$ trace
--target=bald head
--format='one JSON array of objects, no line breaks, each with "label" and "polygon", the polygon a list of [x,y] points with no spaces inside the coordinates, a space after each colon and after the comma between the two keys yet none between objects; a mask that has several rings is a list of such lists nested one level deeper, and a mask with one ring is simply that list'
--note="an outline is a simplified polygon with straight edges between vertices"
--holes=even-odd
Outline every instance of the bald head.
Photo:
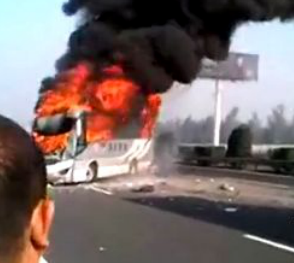
[{"label": "bald head", "polygon": [[24,237],[26,230],[30,223],[34,210],[41,200],[46,197],[46,174],[44,160],[41,153],[30,136],[19,125],[0,115],[0,258],[9,258],[22,250],[24,245]]}]

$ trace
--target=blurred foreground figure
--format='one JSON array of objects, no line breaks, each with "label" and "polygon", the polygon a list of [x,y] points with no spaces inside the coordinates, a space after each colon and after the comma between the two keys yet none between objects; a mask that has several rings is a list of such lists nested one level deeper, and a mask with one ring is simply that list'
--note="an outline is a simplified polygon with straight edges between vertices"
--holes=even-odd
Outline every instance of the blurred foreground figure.
[{"label": "blurred foreground figure", "polygon": [[19,126],[7,118],[0,116],[0,263],[35,263],[42,262],[42,256],[49,244],[48,237],[54,214],[54,203],[47,197],[46,188],[46,171],[43,156],[29,135]]}]

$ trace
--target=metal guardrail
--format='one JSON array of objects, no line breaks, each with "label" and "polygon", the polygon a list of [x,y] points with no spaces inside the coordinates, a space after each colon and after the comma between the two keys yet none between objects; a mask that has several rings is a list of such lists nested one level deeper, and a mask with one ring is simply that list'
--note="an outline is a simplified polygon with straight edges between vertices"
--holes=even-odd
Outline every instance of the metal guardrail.
[{"label": "metal guardrail", "polygon": [[[188,158],[185,160],[194,161],[208,161],[212,163],[229,163],[242,162],[248,164],[278,164],[282,165],[285,164],[289,164],[294,165],[294,159],[293,161],[277,160],[273,160],[265,158],[240,158],[232,157],[234,158],[224,157],[196,157],[194,158]],[[185,158],[186,157],[182,158],[185,159]]]},{"label": "metal guardrail", "polygon": [[[281,148],[294,148],[294,144],[253,144],[252,147],[252,153],[255,154],[266,154],[270,151],[275,150]],[[179,143],[178,146],[179,147],[191,148],[196,147],[213,147],[213,145],[212,144],[204,143]],[[227,144],[222,144],[219,146],[227,148]]]},{"label": "metal guardrail", "polygon": [[292,161],[278,160],[273,160],[265,158],[239,158],[217,157],[202,157],[188,158],[182,157],[178,163],[193,164],[201,166],[221,166],[219,165],[231,167],[242,168],[250,165],[253,166],[255,171],[257,171],[260,166],[267,166],[272,168],[277,167],[277,170],[279,170],[279,167],[288,166],[293,166],[293,171],[294,169],[294,160]]}]

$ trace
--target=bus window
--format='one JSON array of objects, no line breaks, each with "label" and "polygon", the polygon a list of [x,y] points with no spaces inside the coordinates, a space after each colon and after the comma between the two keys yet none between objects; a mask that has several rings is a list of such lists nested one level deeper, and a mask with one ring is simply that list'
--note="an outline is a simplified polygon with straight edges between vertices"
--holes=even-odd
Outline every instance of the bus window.
[{"label": "bus window", "polygon": [[101,142],[99,143],[101,148],[104,148],[108,145],[104,142]]},{"label": "bus window", "polygon": [[111,153],[113,150],[113,144],[111,143],[109,143],[108,148],[108,149]]},{"label": "bus window", "polygon": [[127,148],[127,144],[124,143],[123,146],[123,151],[125,151],[126,153],[128,146]]}]

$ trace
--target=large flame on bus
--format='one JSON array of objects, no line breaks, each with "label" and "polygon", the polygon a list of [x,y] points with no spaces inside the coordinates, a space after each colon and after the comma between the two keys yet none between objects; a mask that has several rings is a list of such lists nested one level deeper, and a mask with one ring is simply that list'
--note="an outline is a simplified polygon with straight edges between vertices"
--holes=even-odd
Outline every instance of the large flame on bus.
[{"label": "large flame on bus", "polygon": [[[122,68],[118,66],[109,67],[104,69],[103,74],[108,77],[97,78],[93,78],[92,68],[84,62],[74,68],[63,73],[59,76],[54,88],[49,90],[42,95],[40,104],[36,111],[36,118],[52,116],[56,114],[73,112],[79,110],[83,110],[87,112],[87,132],[86,136],[89,143],[97,141],[103,141],[116,138],[117,131],[131,121],[134,105],[141,103],[142,92],[139,86],[130,79],[125,76]],[[139,117],[140,117],[140,126],[139,136],[143,138],[147,138],[152,136],[155,125],[161,104],[161,99],[159,95],[149,95],[144,98],[144,105],[140,107]],[[34,136],[41,149],[47,154],[62,150],[66,147],[69,134],[64,134],[56,136],[43,136],[34,132]]]}]

